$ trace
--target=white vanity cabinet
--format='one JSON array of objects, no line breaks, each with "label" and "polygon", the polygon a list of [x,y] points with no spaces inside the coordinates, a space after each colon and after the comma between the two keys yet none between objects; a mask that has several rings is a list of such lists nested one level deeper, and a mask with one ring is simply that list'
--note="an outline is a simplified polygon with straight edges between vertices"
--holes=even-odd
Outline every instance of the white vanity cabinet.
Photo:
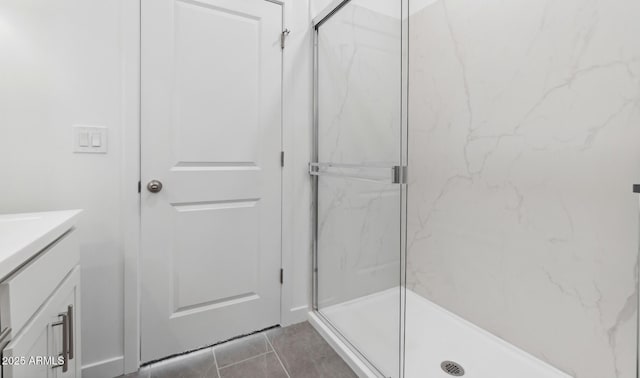
[{"label": "white vanity cabinet", "polygon": [[43,240],[53,239],[48,244],[2,278],[0,284],[0,326],[5,337],[0,346],[2,350],[2,378],[61,377],[81,377],[80,312],[80,274],[77,232],[73,227],[73,222],[67,222],[65,227],[60,228]]}]

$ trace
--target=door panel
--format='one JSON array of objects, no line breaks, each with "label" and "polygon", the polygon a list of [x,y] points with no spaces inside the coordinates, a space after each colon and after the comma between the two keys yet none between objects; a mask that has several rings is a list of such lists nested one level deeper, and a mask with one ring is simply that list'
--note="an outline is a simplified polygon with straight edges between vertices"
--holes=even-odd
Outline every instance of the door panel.
[{"label": "door panel", "polygon": [[[177,1],[176,5],[174,37],[175,41],[175,65],[176,147],[177,160],[182,163],[243,163],[255,166],[257,159],[259,129],[260,69],[260,19],[252,14],[244,14],[233,10],[216,7],[211,4]],[[208,46],[216,48],[202,48]]]},{"label": "door panel", "polygon": [[[280,34],[282,30],[281,6],[264,0],[142,0],[142,96],[141,101],[142,135],[142,290],[141,294],[142,360],[148,361],[199,347],[279,323],[280,285],[281,170],[279,157],[281,148],[281,61]],[[163,182],[163,189],[156,194],[145,190],[146,183],[154,179]]]},{"label": "door panel", "polygon": [[[254,301],[259,290],[259,283],[257,279],[260,275],[258,269],[260,247],[259,242],[259,212],[258,201],[248,200],[233,202],[213,202],[194,205],[188,204],[176,205],[176,246],[173,250],[174,266],[174,276],[182,279],[174,281],[175,307],[176,312],[199,307],[212,305],[222,307],[241,298]],[[229,253],[215,253],[221,244]],[[202,286],[209,289],[201,290]]]}]

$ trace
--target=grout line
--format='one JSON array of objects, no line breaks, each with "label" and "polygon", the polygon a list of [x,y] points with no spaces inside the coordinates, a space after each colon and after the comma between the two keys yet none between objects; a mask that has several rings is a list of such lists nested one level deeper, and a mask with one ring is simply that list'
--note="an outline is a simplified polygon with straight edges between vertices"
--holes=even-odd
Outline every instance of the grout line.
[{"label": "grout line", "polygon": [[241,363],[260,357],[264,356],[272,352],[273,351],[267,351],[251,357],[232,363],[219,368],[220,370],[224,369],[228,367],[234,366]]},{"label": "grout line", "polygon": [[262,333],[262,335],[265,339],[266,347],[275,353],[275,349],[271,344],[269,341],[268,336],[267,338],[266,333]]},{"label": "grout line", "polygon": [[287,376],[287,377],[291,378],[281,359],[277,351],[273,345],[272,344],[267,335],[263,333],[263,335],[272,349],[275,355],[284,371]]},{"label": "grout line", "polygon": [[220,369],[217,362],[217,359],[214,348],[212,346],[211,351],[213,355],[216,369],[216,370],[218,378],[221,378]]}]

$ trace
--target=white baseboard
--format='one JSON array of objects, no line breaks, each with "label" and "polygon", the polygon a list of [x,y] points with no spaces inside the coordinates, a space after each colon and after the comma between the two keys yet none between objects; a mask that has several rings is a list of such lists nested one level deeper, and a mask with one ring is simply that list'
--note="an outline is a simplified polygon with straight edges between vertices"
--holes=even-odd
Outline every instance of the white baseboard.
[{"label": "white baseboard", "polygon": [[304,305],[297,307],[291,308],[287,314],[283,314],[281,321],[281,326],[284,327],[306,321],[308,312],[310,311],[309,306]]},{"label": "white baseboard", "polygon": [[124,356],[120,356],[109,359],[86,365],[82,367],[82,376],[89,378],[111,378],[123,375],[124,369]]},{"label": "white baseboard", "polygon": [[307,313],[309,322],[314,328],[323,337],[342,358],[353,371],[361,378],[373,378],[378,377],[345,343],[337,337],[329,327],[312,311]]}]

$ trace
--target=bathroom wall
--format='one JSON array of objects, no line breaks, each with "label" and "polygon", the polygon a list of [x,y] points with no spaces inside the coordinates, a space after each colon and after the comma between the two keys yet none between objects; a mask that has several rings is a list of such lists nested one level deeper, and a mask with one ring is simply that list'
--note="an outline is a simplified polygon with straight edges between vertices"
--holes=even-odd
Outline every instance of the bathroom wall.
[{"label": "bathroom wall", "polygon": [[[85,210],[78,223],[80,239],[82,274],[82,330],[83,364],[88,365],[100,361],[121,358],[123,351],[123,265],[120,208],[122,111],[121,36],[120,31],[121,1],[75,0],[50,1],[36,0],[5,0],[0,3],[0,130],[0,212],[18,212],[81,208]],[[72,154],[72,126],[78,124],[108,126],[108,155]]]},{"label": "bathroom wall", "polygon": [[291,235],[284,235],[283,243],[288,244],[291,255],[290,266],[285,266],[285,280],[291,283],[283,293],[283,302],[289,309],[289,314],[282,314],[283,325],[306,321],[311,301],[311,273],[312,237],[311,216],[312,212],[311,181],[308,172],[308,164],[310,160],[312,145],[312,61],[311,0],[285,0],[285,25],[291,32],[287,38],[283,64],[284,111],[285,133],[286,144],[285,165],[293,168],[285,172],[288,176],[283,179],[283,195],[290,204],[289,228]]},{"label": "bathroom wall", "polygon": [[[137,210],[123,207],[125,175],[124,147],[132,144],[128,137],[137,134],[136,126],[129,124],[124,91],[132,87],[129,64],[135,64],[135,57],[125,55],[125,46],[131,47],[130,38],[137,38],[125,21],[133,0],[108,1],[94,0],[5,0],[0,3],[0,175],[0,213],[82,208],[85,212],[79,221],[78,230],[81,237],[82,271],[82,331],[84,376],[109,377],[123,373],[124,313],[123,255],[126,230],[124,220]],[[284,178],[285,196],[294,204],[288,209],[290,233],[283,239],[284,250],[289,258],[285,273],[286,287],[282,300],[291,310],[282,317],[286,324],[305,320],[310,298],[311,242],[311,200],[308,169],[311,147],[311,38],[309,1],[285,0],[285,23],[291,31],[284,54],[284,121],[288,128],[284,136],[290,148],[286,153],[287,174]],[[72,153],[72,128],[76,124],[108,126],[109,152],[105,155],[84,155]]]},{"label": "bathroom wall", "polygon": [[443,0],[413,11],[410,20],[409,149],[408,288],[564,371],[579,378],[636,378],[636,286],[638,242],[638,203],[630,187],[640,176],[640,3],[630,0],[589,1],[581,0],[553,1]]}]

